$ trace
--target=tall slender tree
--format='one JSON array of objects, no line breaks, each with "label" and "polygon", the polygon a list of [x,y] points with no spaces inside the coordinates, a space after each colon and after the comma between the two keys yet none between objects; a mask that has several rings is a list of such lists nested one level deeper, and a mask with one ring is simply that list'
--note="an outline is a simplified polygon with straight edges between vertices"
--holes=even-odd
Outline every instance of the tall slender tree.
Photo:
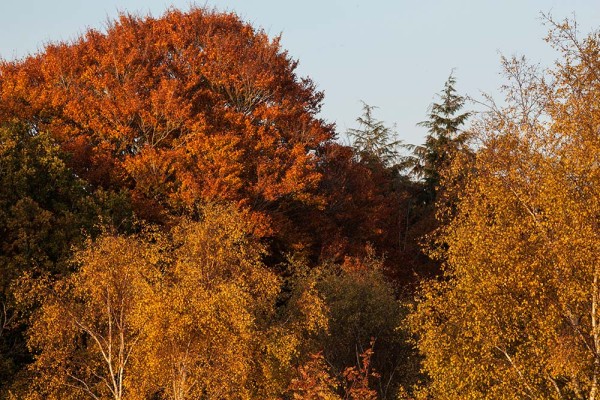
[{"label": "tall slender tree", "polygon": [[66,166],[63,154],[48,133],[37,130],[32,122],[15,120],[0,126],[0,399],[7,384],[31,359],[24,337],[27,322],[33,303],[15,301],[15,293],[29,289],[18,282],[24,274],[38,277],[59,277],[70,272],[67,261],[72,247],[84,241],[82,232],[93,235],[99,222],[121,224],[129,217],[128,207],[123,197],[117,194],[99,190],[94,192]]},{"label": "tall slender tree", "polygon": [[425,184],[425,202],[433,202],[436,197],[436,191],[440,183],[441,170],[448,166],[451,159],[456,152],[465,150],[469,134],[461,129],[471,114],[467,112],[461,112],[465,104],[466,99],[455,90],[456,80],[452,72],[448,78],[441,93],[438,94],[440,101],[432,103],[429,109],[428,119],[417,124],[428,129],[428,134],[423,145],[406,145],[405,147],[412,150],[412,155],[405,159],[405,165],[409,170],[410,174],[423,180]]}]

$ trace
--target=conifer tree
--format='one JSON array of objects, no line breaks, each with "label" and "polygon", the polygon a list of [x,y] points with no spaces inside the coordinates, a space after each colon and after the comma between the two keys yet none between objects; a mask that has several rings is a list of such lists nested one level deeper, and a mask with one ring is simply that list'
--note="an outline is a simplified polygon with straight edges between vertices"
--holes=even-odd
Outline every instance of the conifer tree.
[{"label": "conifer tree", "polygon": [[440,173],[449,163],[455,153],[464,150],[469,135],[461,129],[471,114],[467,112],[460,113],[465,103],[465,98],[457,93],[455,88],[456,80],[451,72],[442,92],[438,94],[440,101],[431,104],[427,120],[420,122],[418,126],[426,127],[429,131],[424,144],[419,146],[409,145],[404,146],[412,151],[412,155],[405,158],[404,164],[409,170],[410,174],[422,179],[425,184],[425,202],[432,202],[436,197],[436,190],[440,183]]},{"label": "conifer tree", "polygon": [[359,123],[359,128],[351,128],[346,132],[352,141],[352,145],[362,161],[369,163],[380,161],[384,166],[391,167],[397,163],[399,155],[398,148],[401,142],[396,138],[397,134],[393,127],[386,126],[383,121],[376,119],[373,115],[373,111],[376,107],[367,104],[363,102],[363,114],[355,120]]}]

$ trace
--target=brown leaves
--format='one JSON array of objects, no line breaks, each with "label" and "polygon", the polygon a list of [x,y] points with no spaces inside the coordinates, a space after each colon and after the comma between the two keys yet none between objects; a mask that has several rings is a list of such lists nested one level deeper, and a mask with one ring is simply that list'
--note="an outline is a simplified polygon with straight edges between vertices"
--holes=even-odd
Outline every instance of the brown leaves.
[{"label": "brown leaves", "polygon": [[[346,368],[340,377],[333,377],[322,353],[312,354],[307,362],[298,368],[298,377],[292,380],[289,387],[294,399],[311,400],[376,400],[378,396],[376,391],[370,388],[370,381],[380,379],[379,375],[371,369],[370,362],[373,352],[374,339],[369,348],[359,355],[359,365]],[[344,388],[340,392],[340,387]]]}]

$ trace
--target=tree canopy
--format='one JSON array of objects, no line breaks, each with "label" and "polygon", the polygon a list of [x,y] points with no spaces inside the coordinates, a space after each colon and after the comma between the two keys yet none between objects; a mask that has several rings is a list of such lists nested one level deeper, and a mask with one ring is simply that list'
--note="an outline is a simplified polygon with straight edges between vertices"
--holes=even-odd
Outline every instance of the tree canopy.
[{"label": "tree canopy", "polygon": [[511,83],[507,88],[507,107],[493,107],[475,126],[481,144],[460,196],[455,217],[442,231],[439,239],[446,247],[442,254],[446,261],[443,279],[424,284],[421,301],[412,317],[413,330],[419,335],[418,346],[425,358],[424,369],[432,379],[427,391],[435,398],[456,399],[500,399],[529,398],[533,399],[598,398],[598,334],[598,245],[598,149],[598,35],[594,34],[582,41],[577,40],[570,23],[556,24],[550,20],[553,27],[548,40],[563,52],[563,59],[551,73],[551,82],[521,59],[504,59],[504,66]]},{"label": "tree canopy", "polygon": [[393,127],[375,118],[374,107],[365,104],[348,146],[336,141],[335,126],[319,118],[323,97],[310,79],[297,76],[297,64],[275,39],[234,15],[191,6],[188,12],[172,9],[159,18],[123,14],[101,31],[89,30],[75,40],[49,44],[38,53],[20,60],[0,62],[0,399],[92,399],[96,400],[283,399],[373,400],[378,399],[600,399],[600,191],[600,32],[580,40],[571,21],[546,20],[550,30],[547,40],[562,54],[554,67],[544,71],[519,58],[501,59],[508,81],[501,107],[489,96],[486,111],[471,116],[451,74],[421,125],[429,129],[423,145],[400,145]]},{"label": "tree canopy", "polygon": [[315,191],[320,178],[313,152],[333,137],[332,128],[317,117],[322,97],[310,80],[295,75],[297,63],[279,46],[279,41],[243,22],[234,14],[224,14],[193,7],[188,13],[170,10],[162,18],[142,17],[126,14],[109,24],[105,33],[93,30],[71,42],[49,44],[43,52],[14,62],[3,62],[0,68],[0,122],[16,117],[31,122],[39,131],[48,131],[63,150],[70,154],[69,168],[96,187],[129,189],[137,213],[158,221],[168,211],[190,207],[199,201],[224,200],[239,202],[262,214],[283,213],[294,203],[317,203],[321,200]]},{"label": "tree canopy", "polygon": [[438,95],[440,102],[431,103],[427,120],[421,122],[417,125],[428,128],[428,132],[423,145],[404,145],[412,151],[412,155],[404,158],[404,166],[408,169],[410,174],[424,181],[426,189],[425,200],[431,203],[436,197],[436,192],[439,188],[443,169],[448,167],[453,157],[468,150],[467,142],[469,135],[462,129],[471,114],[467,112],[460,113],[467,99],[457,93],[455,88],[456,80],[452,73],[445,82],[443,91]]}]

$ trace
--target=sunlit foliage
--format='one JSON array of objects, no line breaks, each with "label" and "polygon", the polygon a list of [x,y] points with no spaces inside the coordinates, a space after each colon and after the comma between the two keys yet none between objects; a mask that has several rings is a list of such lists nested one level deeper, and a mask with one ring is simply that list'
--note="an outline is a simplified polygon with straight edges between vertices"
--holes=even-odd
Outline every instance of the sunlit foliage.
[{"label": "sunlit foliage", "polygon": [[73,42],[50,44],[40,53],[18,61],[2,63],[0,67],[0,121],[19,116],[35,121],[37,129],[48,131],[70,157],[69,166],[81,177],[96,186],[107,188],[128,188],[137,213],[158,222],[166,217],[164,213],[186,209],[201,200],[227,200],[245,203],[258,213],[282,215],[295,204],[315,204],[321,201],[314,191],[319,181],[314,151],[334,136],[331,128],[316,117],[322,97],[309,79],[298,77],[295,72],[297,64],[279,45],[279,41],[243,22],[234,14],[219,13],[193,7],[188,13],[172,9],[159,18],[122,14],[118,20],[110,22],[105,33],[91,29]]},{"label": "sunlit foliage", "polygon": [[424,368],[431,378],[430,394],[439,399],[553,399],[598,398],[598,349],[600,336],[598,303],[600,238],[597,223],[599,212],[599,173],[598,105],[599,81],[598,34],[579,41],[570,22],[558,24],[549,19],[551,30],[548,40],[562,52],[563,58],[550,73],[552,79],[545,78],[521,60],[504,59],[505,70],[512,83],[506,87],[507,107],[494,107],[478,124],[475,130],[481,143],[459,202],[455,219],[442,231],[440,239],[446,263],[444,279],[424,285],[421,301],[412,318],[413,330],[420,335],[418,344],[425,357]]}]

